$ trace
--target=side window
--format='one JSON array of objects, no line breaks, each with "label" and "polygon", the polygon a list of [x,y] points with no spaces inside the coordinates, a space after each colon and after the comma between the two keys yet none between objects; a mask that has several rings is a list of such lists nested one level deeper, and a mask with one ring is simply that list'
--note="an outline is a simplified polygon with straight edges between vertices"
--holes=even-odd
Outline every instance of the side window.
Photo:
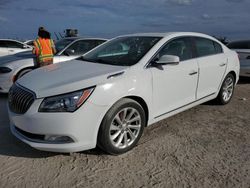
[{"label": "side window", "polygon": [[5,43],[5,41],[0,41],[0,47],[7,47]]},{"label": "side window", "polygon": [[95,46],[95,47],[105,42],[106,41],[101,40],[97,40]]},{"label": "side window", "polygon": [[223,53],[223,49],[222,49],[221,45],[214,41],[214,43],[213,41],[216,53]]},{"label": "side window", "polygon": [[182,61],[187,60],[192,58],[192,48],[190,44],[188,39],[186,38],[178,38],[180,39],[176,39],[172,41],[171,41],[164,46],[159,53],[159,58],[164,55],[174,55],[179,57],[181,62]]},{"label": "side window", "polygon": [[8,48],[23,48],[23,44],[13,41],[6,41]]},{"label": "side window", "polygon": [[79,41],[79,53],[83,54],[89,51],[95,47],[97,46],[96,43],[96,41],[90,40],[87,40],[83,41]]},{"label": "side window", "polygon": [[197,56],[200,57],[216,54],[217,54],[217,51],[214,44],[214,41],[208,39],[202,38],[195,38],[195,42],[197,51]]},{"label": "side window", "polygon": [[81,41],[77,41],[70,46],[66,51],[67,54],[70,55],[82,55],[87,52],[94,48],[96,45],[96,41],[90,40],[79,40]]}]

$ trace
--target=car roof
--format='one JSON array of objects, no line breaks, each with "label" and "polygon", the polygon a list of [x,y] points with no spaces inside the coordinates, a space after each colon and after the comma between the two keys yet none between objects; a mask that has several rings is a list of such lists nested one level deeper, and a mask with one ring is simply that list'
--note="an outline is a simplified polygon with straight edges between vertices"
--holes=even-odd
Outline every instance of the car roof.
[{"label": "car roof", "polygon": [[173,35],[180,36],[193,36],[202,37],[211,38],[215,39],[214,38],[208,35],[202,33],[194,32],[166,32],[162,33],[137,33],[133,34],[123,35],[121,36],[140,36],[155,37],[168,37]]},{"label": "car roof", "polygon": [[109,39],[102,38],[88,37],[66,37],[59,40],[68,39],[74,39],[74,41],[79,40],[105,40],[105,41]]},{"label": "car roof", "polygon": [[18,40],[12,39],[0,39],[0,41],[13,41],[18,42],[24,44],[24,43]]}]

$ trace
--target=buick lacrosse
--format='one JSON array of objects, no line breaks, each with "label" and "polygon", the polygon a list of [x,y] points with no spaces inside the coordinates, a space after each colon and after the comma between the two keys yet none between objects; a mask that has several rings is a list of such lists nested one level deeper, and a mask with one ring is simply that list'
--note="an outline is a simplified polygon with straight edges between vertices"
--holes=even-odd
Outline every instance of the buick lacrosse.
[{"label": "buick lacrosse", "polygon": [[239,60],[236,52],[232,51],[214,38],[204,34],[183,32],[167,33],[132,34],[115,38],[94,49],[78,59],[68,63],[55,64],[35,70],[23,76],[11,87],[8,100],[10,123],[12,133],[18,138],[31,146],[40,150],[59,152],[73,152],[91,149],[98,146],[110,154],[120,154],[131,150],[137,143],[143,132],[144,128],[163,119],[210,100],[214,99],[220,104],[227,104],[232,98],[235,86],[239,77]]}]

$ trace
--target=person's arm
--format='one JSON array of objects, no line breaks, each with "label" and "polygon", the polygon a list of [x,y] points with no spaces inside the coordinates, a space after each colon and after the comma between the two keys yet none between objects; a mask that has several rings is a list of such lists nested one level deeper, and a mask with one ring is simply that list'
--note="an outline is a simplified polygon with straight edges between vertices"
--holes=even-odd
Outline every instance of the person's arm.
[{"label": "person's arm", "polygon": [[55,45],[52,39],[51,40],[51,45],[53,54],[56,54],[56,50]]},{"label": "person's arm", "polygon": [[34,46],[32,50],[32,53],[36,55],[40,54],[39,53],[39,47],[35,39],[33,43],[34,45]]}]

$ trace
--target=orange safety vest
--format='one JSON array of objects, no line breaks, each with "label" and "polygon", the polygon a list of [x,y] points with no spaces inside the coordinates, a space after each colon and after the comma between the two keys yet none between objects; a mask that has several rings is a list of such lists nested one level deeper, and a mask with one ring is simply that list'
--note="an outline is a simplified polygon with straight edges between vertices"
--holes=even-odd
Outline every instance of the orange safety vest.
[{"label": "orange safety vest", "polygon": [[53,52],[52,48],[53,42],[51,39],[47,39],[41,38],[40,37],[34,41],[35,49],[35,53],[37,57],[39,63],[46,62],[52,62],[53,60]]}]

